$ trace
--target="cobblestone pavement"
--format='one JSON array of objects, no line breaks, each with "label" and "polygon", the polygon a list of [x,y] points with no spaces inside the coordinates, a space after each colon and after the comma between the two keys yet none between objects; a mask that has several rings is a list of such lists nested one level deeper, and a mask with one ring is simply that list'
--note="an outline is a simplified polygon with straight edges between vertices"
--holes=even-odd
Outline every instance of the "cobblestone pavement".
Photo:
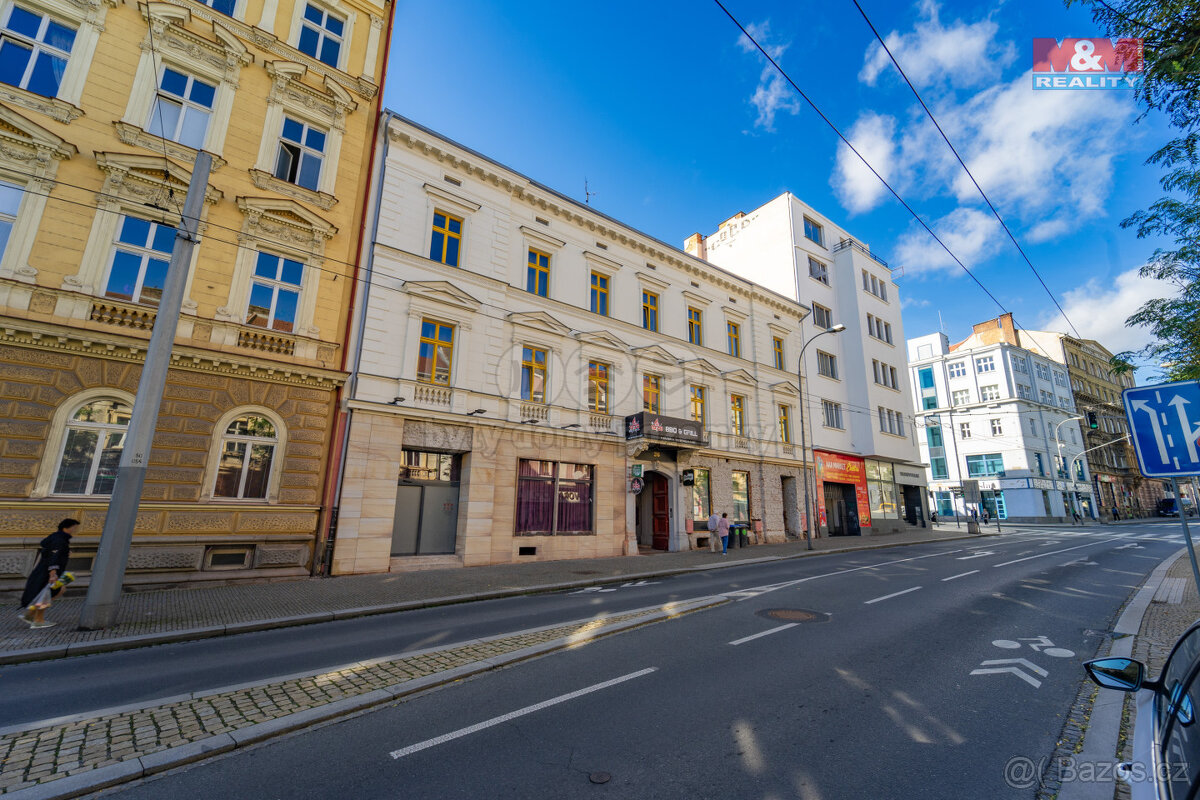
[{"label": "cobblestone pavement", "polygon": [[[0,653],[75,645],[129,637],[157,635],[222,626],[277,621],[282,625],[295,623],[286,618],[335,613],[405,603],[417,606],[439,599],[466,600],[496,592],[516,592],[572,582],[581,585],[655,573],[711,568],[753,559],[794,557],[807,553],[804,540],[731,549],[726,557],[705,550],[650,554],[641,556],[525,563],[261,583],[246,583],[207,587],[194,586],[127,593],[122,600],[118,620],[113,627],[100,631],[82,631],[75,629],[85,593],[83,589],[57,601],[47,613],[47,619],[58,623],[55,628],[32,630],[17,619],[18,594],[8,594],[10,613],[0,614]],[[966,536],[965,529],[950,524],[896,534],[861,537],[820,538],[814,541],[815,552],[831,552],[945,540]]]},{"label": "cobblestone pavement", "polygon": [[195,695],[191,698],[21,731],[0,736],[0,795],[183,745],[420,678],[561,639],[576,643],[602,632],[601,628],[642,618],[649,622],[667,618],[676,611],[653,608],[466,643],[389,660],[376,660],[333,671],[232,690]]}]

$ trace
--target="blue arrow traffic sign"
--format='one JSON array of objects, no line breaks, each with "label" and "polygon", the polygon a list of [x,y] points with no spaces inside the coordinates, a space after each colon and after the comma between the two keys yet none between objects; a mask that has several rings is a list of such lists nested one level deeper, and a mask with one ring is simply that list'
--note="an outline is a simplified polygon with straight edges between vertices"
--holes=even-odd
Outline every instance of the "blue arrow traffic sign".
[{"label": "blue arrow traffic sign", "polygon": [[1128,425],[1142,474],[1147,477],[1168,478],[1200,474],[1200,386],[1198,381],[1185,381],[1151,386],[1127,388],[1122,393]]}]

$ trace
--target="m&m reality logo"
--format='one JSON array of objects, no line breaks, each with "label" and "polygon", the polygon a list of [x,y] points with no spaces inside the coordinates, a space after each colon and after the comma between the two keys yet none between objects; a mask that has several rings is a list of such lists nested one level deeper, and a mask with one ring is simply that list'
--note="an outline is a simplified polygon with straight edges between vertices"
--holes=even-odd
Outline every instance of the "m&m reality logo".
[{"label": "m&m reality logo", "polygon": [[1033,88],[1045,90],[1135,88],[1143,70],[1143,40],[1131,38],[1114,39],[1100,38],[1069,38],[1060,40],[1052,38],[1034,38],[1033,43]]}]

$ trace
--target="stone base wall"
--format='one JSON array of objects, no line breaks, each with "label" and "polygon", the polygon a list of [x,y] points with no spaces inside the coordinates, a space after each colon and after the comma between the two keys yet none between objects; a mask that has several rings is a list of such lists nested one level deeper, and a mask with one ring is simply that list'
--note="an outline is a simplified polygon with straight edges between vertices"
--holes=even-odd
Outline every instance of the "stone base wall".
[{"label": "stone base wall", "polygon": [[[801,464],[789,465],[721,457],[707,454],[695,456],[680,463],[680,468],[699,468],[709,470],[712,508],[717,513],[728,512],[733,517],[733,496],[732,473],[737,470],[749,473],[750,487],[750,520],[761,520],[762,530],[757,533],[756,540],[769,543],[784,542],[790,532],[786,529],[784,507],[785,503],[791,504],[796,528],[792,535],[802,535],[800,521],[803,508],[803,477]],[[783,477],[794,478],[793,488],[785,495]],[[683,487],[685,501],[682,508],[690,509],[690,487]],[[694,520],[699,530],[703,528],[700,520]]]}]

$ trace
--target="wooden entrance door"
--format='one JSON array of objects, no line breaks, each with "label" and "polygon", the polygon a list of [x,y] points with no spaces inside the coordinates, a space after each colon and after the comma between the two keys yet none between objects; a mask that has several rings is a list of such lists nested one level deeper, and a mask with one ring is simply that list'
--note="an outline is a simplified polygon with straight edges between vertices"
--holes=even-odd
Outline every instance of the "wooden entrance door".
[{"label": "wooden entrance door", "polygon": [[651,496],[652,538],[652,548],[659,550],[669,550],[669,525],[670,517],[668,483],[666,479],[656,474],[650,474],[648,482]]}]

